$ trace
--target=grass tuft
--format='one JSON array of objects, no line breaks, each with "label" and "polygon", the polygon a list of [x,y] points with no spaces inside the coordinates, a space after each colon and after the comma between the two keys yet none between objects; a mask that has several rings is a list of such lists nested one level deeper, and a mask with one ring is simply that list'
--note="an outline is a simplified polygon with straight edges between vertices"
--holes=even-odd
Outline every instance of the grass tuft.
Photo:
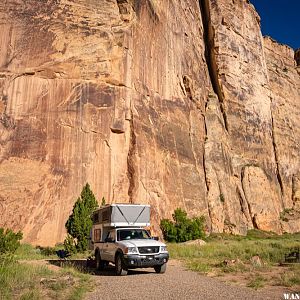
[{"label": "grass tuft", "polygon": [[299,265],[295,265],[289,269],[289,272],[284,272],[282,275],[281,273],[277,281],[277,285],[279,285],[287,287],[299,286],[300,288],[300,267]]},{"label": "grass tuft", "polygon": [[81,268],[67,266],[63,268],[62,273],[64,274],[71,275],[75,277],[76,276],[79,280],[78,284],[74,287],[69,296],[67,299],[70,300],[78,300],[82,299],[85,293],[91,290],[91,283],[90,276]]},{"label": "grass tuft", "polygon": [[258,274],[253,274],[255,275],[252,275],[248,284],[246,285],[249,287],[256,289],[256,290],[260,288],[264,287],[264,286],[266,282],[266,280],[262,275]]}]

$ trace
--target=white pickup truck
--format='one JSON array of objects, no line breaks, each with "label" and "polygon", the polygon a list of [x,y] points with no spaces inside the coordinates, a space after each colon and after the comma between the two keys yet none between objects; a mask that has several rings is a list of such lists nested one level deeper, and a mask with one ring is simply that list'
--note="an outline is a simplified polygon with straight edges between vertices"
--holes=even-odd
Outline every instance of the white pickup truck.
[{"label": "white pickup truck", "polygon": [[116,275],[127,275],[128,269],[141,268],[146,268],[153,267],[157,273],[164,273],[166,270],[166,265],[169,259],[169,255],[165,244],[151,237],[148,230],[142,228],[150,225],[150,205],[124,204],[113,204],[102,207],[93,214],[93,225],[91,235],[91,244],[95,254],[97,269],[101,270],[105,268],[110,262],[115,264]]}]

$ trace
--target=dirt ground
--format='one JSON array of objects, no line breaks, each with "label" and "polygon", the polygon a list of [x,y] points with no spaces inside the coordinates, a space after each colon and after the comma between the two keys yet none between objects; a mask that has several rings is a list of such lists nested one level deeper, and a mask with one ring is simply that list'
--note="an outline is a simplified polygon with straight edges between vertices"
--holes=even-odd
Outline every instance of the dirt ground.
[{"label": "dirt ground", "polygon": [[[97,272],[93,269],[87,269],[91,273],[93,289],[85,295],[86,300],[100,300],[128,299],[132,300],[139,299],[202,299],[209,300],[227,299],[225,300],[235,299],[252,300],[265,299],[276,300],[284,299],[283,293],[293,293],[300,292],[295,289],[269,285],[265,281],[265,287],[256,290],[246,287],[247,283],[247,277],[240,274],[232,274],[230,273],[215,277],[214,273],[207,276],[188,270],[179,260],[169,260],[166,274],[156,274],[153,268],[130,270],[127,276],[115,276],[114,267],[110,265],[106,270]],[[34,260],[30,261],[21,261],[24,263],[40,265],[45,265],[53,271],[57,271],[61,268],[63,263],[57,260]],[[279,267],[268,271],[263,276],[270,279],[275,274],[283,270]],[[85,260],[67,261],[82,269],[85,264]]]},{"label": "dirt ground", "polygon": [[114,276],[114,270],[112,266],[107,270],[98,273],[94,275],[95,286],[95,290],[86,295],[86,300],[109,299],[198,299],[243,299],[247,300],[264,299],[283,299],[283,292],[291,293],[295,291],[281,287],[274,287],[262,288],[257,291],[253,289],[245,287],[244,282],[239,282],[237,278],[229,277],[233,275],[227,275],[220,277],[210,277],[191,271],[184,267],[182,263],[172,259],[168,264],[167,271],[165,274],[156,274],[153,269],[137,269],[129,272],[128,276],[120,277]]}]

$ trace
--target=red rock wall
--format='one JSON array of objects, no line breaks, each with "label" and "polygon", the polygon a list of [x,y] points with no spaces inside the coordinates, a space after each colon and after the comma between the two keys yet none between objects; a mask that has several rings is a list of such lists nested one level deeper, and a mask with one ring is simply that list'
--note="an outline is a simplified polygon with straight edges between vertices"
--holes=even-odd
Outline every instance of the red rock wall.
[{"label": "red rock wall", "polygon": [[[282,207],[280,191],[276,173],[276,161],[273,146],[271,104],[268,82],[268,73],[265,60],[262,36],[260,30],[259,17],[253,7],[247,0],[228,1],[207,1],[210,11],[214,44],[212,49],[215,62],[219,90],[218,97],[223,113],[220,117],[224,122],[223,131],[215,139],[219,149],[218,153],[212,150],[212,154],[215,158],[213,162],[215,174],[210,174],[219,185],[215,184],[209,194],[212,202],[218,202],[215,197],[221,193],[224,198],[224,204],[218,204],[215,210],[218,217],[214,230],[219,231],[245,231],[253,226],[261,229],[281,232],[279,217]],[[228,167],[219,168],[221,161]],[[211,130],[214,131],[214,123]],[[238,211],[237,207],[242,207]]]},{"label": "red rock wall", "polygon": [[[126,85],[126,62],[122,41],[124,37],[123,26],[117,3],[105,0],[100,7],[98,1],[7,1],[0,6],[1,16],[1,121],[1,163],[0,168],[1,186],[1,226],[11,226],[24,232],[26,241],[44,244],[52,244],[63,239],[64,233],[64,224],[84,183],[89,181],[98,198],[104,196],[112,201],[118,199],[128,200],[127,158],[130,138],[126,122],[119,125],[118,120],[124,118],[127,90]],[[120,129],[124,134],[115,134]]]},{"label": "red rock wall", "polygon": [[[153,230],[158,231],[159,218],[170,217],[175,208],[182,207],[191,215],[204,214],[207,218],[207,229],[217,232],[246,233],[247,229],[255,227],[278,232],[296,231],[298,227],[299,161],[296,122],[299,111],[299,74],[296,70],[292,50],[264,41],[261,35],[258,16],[251,4],[244,0],[230,2],[222,0],[199,1],[119,0],[88,1],[84,0],[64,1],[8,0],[0,5],[0,225],[23,230],[26,241],[50,246],[64,239],[64,224],[84,184],[88,181],[99,200],[104,196],[108,202],[150,203],[152,207]],[[274,61],[289,72],[273,74]],[[285,58],[280,60],[282,50]]]},{"label": "red rock wall", "polygon": [[281,212],[282,230],[288,232],[300,232],[300,227],[299,215],[300,207],[300,146],[299,142],[300,130],[298,125],[300,118],[300,85],[299,66],[297,69],[294,52],[289,46],[278,44],[270,38],[264,38],[264,44],[265,54],[269,78],[269,85],[271,89],[271,109],[273,121],[273,126],[274,146],[278,170],[278,175],[282,189],[282,199],[285,210]]}]

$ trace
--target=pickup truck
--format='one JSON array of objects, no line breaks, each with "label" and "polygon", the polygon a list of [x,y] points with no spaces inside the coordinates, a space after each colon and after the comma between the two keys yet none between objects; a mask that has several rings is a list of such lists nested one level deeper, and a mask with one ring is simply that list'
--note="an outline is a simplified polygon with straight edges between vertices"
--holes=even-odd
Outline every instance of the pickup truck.
[{"label": "pickup truck", "polygon": [[101,270],[111,262],[111,263],[115,264],[116,274],[119,275],[127,275],[128,269],[141,268],[146,268],[153,267],[156,273],[164,273],[166,270],[166,265],[169,258],[169,255],[165,244],[152,238],[147,230],[143,228],[133,227],[113,228],[109,230],[105,239],[94,244],[96,263],[97,269]]}]

